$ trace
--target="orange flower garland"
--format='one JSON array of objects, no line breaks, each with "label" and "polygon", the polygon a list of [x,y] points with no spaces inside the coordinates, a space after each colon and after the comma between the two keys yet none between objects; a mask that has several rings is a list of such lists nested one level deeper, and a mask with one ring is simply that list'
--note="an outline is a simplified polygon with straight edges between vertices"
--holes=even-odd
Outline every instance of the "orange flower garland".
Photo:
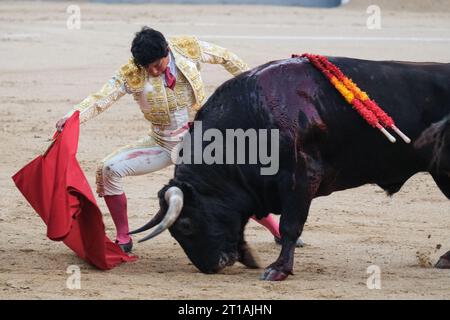
[{"label": "orange flower garland", "polygon": [[325,56],[315,55],[305,53],[301,55],[292,55],[292,57],[297,57],[306,58],[328,79],[344,98],[363,118],[367,123],[381,131],[391,142],[396,142],[395,138],[384,128],[391,128],[408,144],[411,140],[401,132],[396,126],[392,118],[382,110],[376,102],[370,99],[366,92],[362,91],[353,81],[344,75],[340,69],[329,61]]}]

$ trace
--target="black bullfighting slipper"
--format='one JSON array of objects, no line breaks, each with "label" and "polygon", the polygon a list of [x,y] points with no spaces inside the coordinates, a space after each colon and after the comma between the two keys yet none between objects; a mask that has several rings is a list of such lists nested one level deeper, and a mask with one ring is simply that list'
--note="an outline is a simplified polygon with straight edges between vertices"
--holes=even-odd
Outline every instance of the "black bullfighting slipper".
[{"label": "black bullfighting slipper", "polygon": [[117,240],[114,242],[119,245],[119,246],[122,250],[123,251],[126,253],[130,253],[131,252],[133,247],[133,243],[131,239],[128,243],[123,244],[119,244]]}]

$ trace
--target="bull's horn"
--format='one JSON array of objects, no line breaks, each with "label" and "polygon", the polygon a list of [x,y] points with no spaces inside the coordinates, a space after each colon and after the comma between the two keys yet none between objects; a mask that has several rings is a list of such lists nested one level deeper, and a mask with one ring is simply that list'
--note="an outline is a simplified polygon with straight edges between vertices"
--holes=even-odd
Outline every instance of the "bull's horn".
[{"label": "bull's horn", "polygon": [[139,228],[128,233],[129,235],[139,233],[147,230],[159,224],[162,220],[164,216],[164,214],[162,210],[159,210],[155,216],[147,223],[143,226]]},{"label": "bull's horn", "polygon": [[168,208],[166,213],[163,219],[154,229],[151,233],[144,238],[138,241],[143,242],[152,238],[158,235],[170,227],[176,220],[179,216],[181,212],[183,205],[183,193],[181,189],[177,187],[170,187],[165,193],[165,199],[168,204]]}]

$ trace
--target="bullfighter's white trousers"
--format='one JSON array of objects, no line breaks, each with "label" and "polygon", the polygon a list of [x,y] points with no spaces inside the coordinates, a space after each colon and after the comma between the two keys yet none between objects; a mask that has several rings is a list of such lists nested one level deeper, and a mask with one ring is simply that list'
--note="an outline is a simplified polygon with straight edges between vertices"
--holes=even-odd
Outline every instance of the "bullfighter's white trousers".
[{"label": "bullfighter's white trousers", "polygon": [[150,136],[146,136],[135,143],[123,147],[117,150],[106,157],[100,162],[97,168],[96,177],[97,192],[100,197],[107,195],[119,195],[123,193],[122,178],[129,176],[135,176],[150,173],[164,168],[172,164],[170,151],[157,144],[154,138]]}]

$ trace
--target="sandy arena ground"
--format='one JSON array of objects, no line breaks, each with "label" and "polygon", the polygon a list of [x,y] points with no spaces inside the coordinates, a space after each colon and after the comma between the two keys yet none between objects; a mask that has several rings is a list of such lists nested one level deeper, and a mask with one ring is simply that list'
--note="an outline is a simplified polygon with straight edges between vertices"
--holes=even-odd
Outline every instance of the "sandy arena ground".
[{"label": "sandy arena ground", "polygon": [[[395,299],[450,298],[450,270],[438,270],[431,267],[443,253],[450,249],[450,204],[426,173],[415,175],[394,198],[388,198],[377,186],[365,186],[314,200],[303,238],[308,246],[297,250],[293,276],[280,283],[258,281],[261,270],[248,270],[238,264],[217,275],[203,275],[195,269],[175,240],[167,233],[136,247],[134,252],[141,258],[136,262],[122,265],[108,272],[99,271],[77,258],[65,245],[47,240],[44,224],[14,186],[10,177],[44,149],[58,119],[89,93],[99,88],[129,56],[129,46],[134,33],[145,23],[169,35],[191,34],[229,48],[253,66],[272,60],[289,57],[291,53],[309,52],[374,59],[450,62],[450,1],[435,1],[434,7],[427,7],[428,1],[408,1],[408,6],[396,4],[395,8],[379,0],[382,11],[382,30],[367,30],[366,25],[366,5],[359,4],[331,10],[265,6],[125,5],[105,5],[80,2],[82,21],[80,30],[67,30],[67,2],[0,2],[0,128],[1,132],[0,213],[0,299],[280,299]],[[146,134],[149,126],[131,97],[125,97],[108,111],[82,127],[78,158],[93,186],[96,162],[115,149]],[[125,179],[125,189],[129,198],[130,228],[141,226],[157,209],[156,193],[172,174],[172,167],[150,175]],[[263,267],[274,261],[280,251],[269,232],[251,221],[246,231],[248,241],[258,254]],[[220,66],[206,65],[202,71],[209,93],[229,76]],[[66,289],[67,269],[71,264],[81,267],[81,290]],[[368,290],[366,269],[372,265],[380,266],[381,274],[381,289]],[[108,234],[114,236],[113,224],[102,199],[99,200]]]}]

